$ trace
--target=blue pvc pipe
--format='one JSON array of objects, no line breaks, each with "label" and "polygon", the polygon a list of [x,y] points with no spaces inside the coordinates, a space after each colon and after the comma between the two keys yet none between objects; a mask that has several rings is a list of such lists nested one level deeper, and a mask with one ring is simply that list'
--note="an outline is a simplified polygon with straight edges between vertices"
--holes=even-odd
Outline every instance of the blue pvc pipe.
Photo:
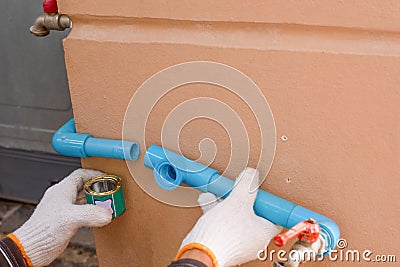
[{"label": "blue pvc pipe", "polygon": [[[203,165],[156,145],[153,145],[148,148],[144,157],[144,165],[154,170],[154,177],[158,185],[162,188],[168,190],[173,190],[183,183],[200,190],[203,192],[209,192],[222,197],[227,197],[234,186],[234,181],[220,175],[218,171]],[[340,236],[340,230],[336,223],[330,219],[317,213],[297,205],[263,190],[259,190],[254,206],[254,210],[257,215],[285,228],[291,228],[299,222],[312,218],[318,222],[321,228],[321,235],[326,241],[326,254],[335,247]]]},{"label": "blue pvc pipe", "polygon": [[137,143],[128,141],[96,138],[89,134],[76,133],[74,119],[70,119],[69,121],[59,128],[53,136],[52,141],[52,145],[55,151],[63,155],[68,156],[85,158],[93,156],[126,160],[137,160],[139,153],[139,147]]}]

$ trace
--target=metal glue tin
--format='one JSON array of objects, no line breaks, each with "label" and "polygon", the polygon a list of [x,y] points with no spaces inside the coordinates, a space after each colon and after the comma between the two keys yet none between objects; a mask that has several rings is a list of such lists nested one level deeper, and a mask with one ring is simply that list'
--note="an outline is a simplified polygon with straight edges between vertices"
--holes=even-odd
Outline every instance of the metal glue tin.
[{"label": "metal glue tin", "polygon": [[112,218],[118,217],[126,210],[123,193],[121,185],[121,180],[119,177],[112,175],[105,174],[93,178],[89,180],[85,183],[84,187],[87,203],[107,208],[112,211]]}]

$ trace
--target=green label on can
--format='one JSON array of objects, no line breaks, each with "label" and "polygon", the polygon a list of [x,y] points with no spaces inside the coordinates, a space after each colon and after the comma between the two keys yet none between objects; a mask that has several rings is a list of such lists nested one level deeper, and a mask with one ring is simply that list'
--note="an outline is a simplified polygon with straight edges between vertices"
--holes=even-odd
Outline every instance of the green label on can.
[{"label": "green label on can", "polygon": [[118,217],[119,216],[124,212],[126,208],[125,206],[123,193],[122,188],[122,187],[112,194],[103,196],[93,195],[90,194],[86,192],[86,199],[88,204],[92,204],[106,208],[111,210],[112,212],[112,218]]}]

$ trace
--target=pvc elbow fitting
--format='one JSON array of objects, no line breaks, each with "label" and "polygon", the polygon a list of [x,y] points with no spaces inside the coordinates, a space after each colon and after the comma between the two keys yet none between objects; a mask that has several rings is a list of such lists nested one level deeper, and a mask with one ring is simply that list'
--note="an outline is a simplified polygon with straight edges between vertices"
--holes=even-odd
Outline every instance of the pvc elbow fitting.
[{"label": "pvc elbow fitting", "polygon": [[55,151],[63,155],[68,156],[86,158],[93,156],[126,160],[137,160],[139,153],[139,147],[137,143],[128,141],[96,138],[89,134],[76,133],[76,127],[75,129],[74,119],[71,119],[56,131],[52,139],[52,145]]}]

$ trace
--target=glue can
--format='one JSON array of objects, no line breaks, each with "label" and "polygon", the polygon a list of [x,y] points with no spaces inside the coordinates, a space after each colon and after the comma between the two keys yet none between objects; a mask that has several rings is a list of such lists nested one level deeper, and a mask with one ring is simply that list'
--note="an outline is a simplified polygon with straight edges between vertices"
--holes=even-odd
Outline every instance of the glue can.
[{"label": "glue can", "polygon": [[85,183],[84,187],[87,203],[107,208],[112,212],[112,219],[119,216],[126,210],[124,199],[121,183],[121,178],[114,175],[105,174],[93,178],[89,180]]}]

